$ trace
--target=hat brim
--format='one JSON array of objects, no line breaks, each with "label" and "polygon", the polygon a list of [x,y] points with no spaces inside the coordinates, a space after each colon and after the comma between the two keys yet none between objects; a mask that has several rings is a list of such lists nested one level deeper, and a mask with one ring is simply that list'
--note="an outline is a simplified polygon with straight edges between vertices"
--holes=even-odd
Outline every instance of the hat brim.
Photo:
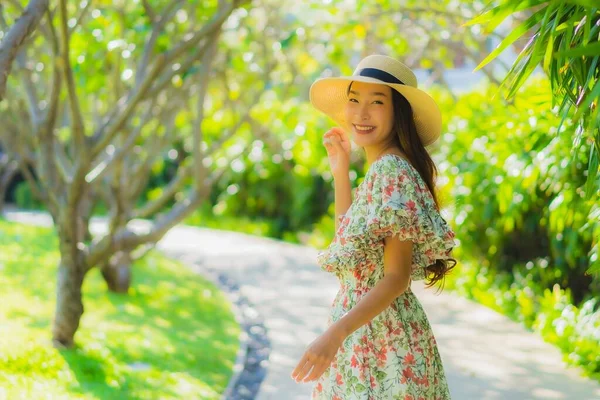
[{"label": "hat brim", "polygon": [[386,85],[396,90],[404,96],[411,105],[413,112],[413,117],[418,134],[424,146],[432,145],[439,137],[441,133],[442,123],[441,112],[435,100],[424,91],[411,86],[389,83],[374,78],[362,76],[350,76],[344,77],[320,78],[312,84],[310,90],[310,100],[314,107],[326,114],[345,130],[350,133],[351,127],[345,117],[345,106],[348,99],[347,95],[348,85],[352,82],[374,83]]}]

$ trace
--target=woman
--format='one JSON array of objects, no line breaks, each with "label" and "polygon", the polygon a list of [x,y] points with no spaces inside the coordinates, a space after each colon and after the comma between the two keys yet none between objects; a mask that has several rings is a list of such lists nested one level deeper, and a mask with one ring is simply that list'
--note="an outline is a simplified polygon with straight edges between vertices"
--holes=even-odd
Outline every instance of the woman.
[{"label": "woman", "polygon": [[[446,378],[434,336],[424,310],[410,288],[411,280],[428,279],[428,287],[440,281],[457,262],[451,257],[455,234],[440,214],[434,184],[436,168],[425,147],[437,140],[441,131],[441,114],[432,97],[417,88],[416,76],[407,66],[389,57],[374,54],[362,60],[351,77],[317,79],[310,89],[311,103],[339,124],[342,128],[333,128],[323,136],[335,184],[336,234],[328,248],[318,254],[317,260],[321,268],[336,275],[342,285],[333,303],[327,331],[310,344],[292,374],[292,378],[305,382],[316,381],[312,399],[343,400],[419,399],[434,400],[450,399]],[[353,202],[350,195],[349,166],[350,143],[347,132],[356,145],[364,149],[368,170],[362,183],[355,189]]]}]

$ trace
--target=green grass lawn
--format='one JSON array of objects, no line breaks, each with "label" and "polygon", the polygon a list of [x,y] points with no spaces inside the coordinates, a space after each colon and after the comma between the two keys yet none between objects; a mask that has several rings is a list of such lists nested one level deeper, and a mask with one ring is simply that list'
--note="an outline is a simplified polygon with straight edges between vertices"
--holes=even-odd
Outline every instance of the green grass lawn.
[{"label": "green grass lawn", "polygon": [[178,263],[154,253],[135,265],[130,295],[121,295],[108,292],[99,271],[94,269],[87,276],[83,286],[85,312],[75,339],[77,346],[70,350],[57,350],[51,346],[51,327],[55,303],[55,278],[59,257],[56,237],[51,229],[14,224],[0,219],[0,399],[218,399],[230,380],[238,346],[239,326],[235,321],[228,302],[216,287]]}]

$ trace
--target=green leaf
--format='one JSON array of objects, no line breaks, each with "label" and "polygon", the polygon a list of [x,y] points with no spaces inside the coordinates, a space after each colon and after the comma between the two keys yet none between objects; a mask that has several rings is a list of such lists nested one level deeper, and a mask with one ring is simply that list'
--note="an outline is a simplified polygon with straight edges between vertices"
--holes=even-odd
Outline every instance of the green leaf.
[{"label": "green leaf", "polygon": [[[554,17],[554,22],[552,27],[545,54],[543,64],[543,69],[549,72],[555,45],[556,29],[559,22],[560,22],[564,12],[565,13],[569,11],[564,11],[564,4],[561,2],[558,8]],[[551,83],[554,88],[555,79],[551,79]]]},{"label": "green leaf", "polygon": [[596,177],[598,176],[599,162],[597,149],[593,146],[591,146],[590,151],[590,157],[588,167],[588,175],[586,183],[586,199],[589,200],[593,197],[594,193],[594,189],[596,182]]},{"label": "green leaf", "polygon": [[571,107],[571,103],[569,103],[569,98],[565,96],[560,107],[561,112],[562,116],[557,128],[557,132],[559,133],[563,125],[569,114],[569,111]]},{"label": "green leaf", "polygon": [[600,80],[598,80],[595,85],[593,89],[588,94],[585,98],[585,99],[581,104],[578,111],[577,116],[579,116],[583,113],[587,112],[588,109],[592,102],[596,99],[600,98]]},{"label": "green leaf", "polygon": [[600,265],[596,265],[589,268],[586,272],[589,274],[593,275],[600,274]]},{"label": "green leaf", "polygon": [[558,51],[554,58],[561,57],[570,57],[593,56],[598,56],[600,53],[600,42],[596,42],[583,46],[579,46],[574,48],[559,52]]},{"label": "green leaf", "polygon": [[521,1],[517,2],[515,1],[509,2],[493,8],[468,21],[462,25],[464,27],[479,24],[485,24],[487,31],[491,32],[499,25],[510,15],[516,12],[525,10],[536,6],[545,1],[535,0],[530,0],[526,1]]},{"label": "green leaf", "polygon": [[585,7],[588,7],[593,8],[598,6],[597,0],[564,0],[563,2],[567,4],[573,4]]},{"label": "green leaf", "polygon": [[584,27],[584,35],[583,44],[587,44],[588,43],[590,38],[591,20],[592,19],[594,10],[590,7],[587,11],[586,19]]},{"label": "green leaf", "polygon": [[[543,68],[546,72],[550,70],[550,63],[553,57],[554,41],[554,37],[552,34],[549,39],[547,44],[543,62]],[[553,79],[552,80],[553,85],[555,81],[554,79]]]},{"label": "green leaf", "polygon": [[[537,33],[537,39],[532,49],[532,53],[534,54],[538,53],[541,49],[543,44],[547,41],[548,43],[552,43],[552,31],[549,27],[546,31],[546,34],[542,34],[542,30],[548,25],[548,21],[556,6],[556,3],[550,3],[550,5],[546,7],[546,11],[542,20],[540,24],[540,28]],[[549,38],[546,36],[549,35]]]},{"label": "green leaf", "polygon": [[526,61],[515,80],[512,82],[511,88],[507,97],[510,98],[514,96],[514,95],[519,89],[522,84],[531,74],[535,69],[539,63],[541,57],[537,56],[532,54]]},{"label": "green leaf", "polygon": [[542,19],[543,15],[541,14],[546,10],[542,9],[535,13],[524,22],[515,29],[501,42],[495,50],[491,53],[475,68],[473,72],[477,71],[486,65],[495,58],[503,51],[512,44]]}]

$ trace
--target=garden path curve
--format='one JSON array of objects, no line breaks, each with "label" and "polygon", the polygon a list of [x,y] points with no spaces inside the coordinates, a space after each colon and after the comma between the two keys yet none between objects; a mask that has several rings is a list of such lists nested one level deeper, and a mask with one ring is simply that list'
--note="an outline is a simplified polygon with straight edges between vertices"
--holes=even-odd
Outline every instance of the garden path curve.
[{"label": "garden path curve", "polygon": [[[308,344],[325,329],[328,308],[337,291],[336,279],[320,270],[315,262],[317,249],[233,232],[183,226],[178,226],[169,232],[158,244],[158,248],[166,253],[189,254],[195,260],[225,273],[238,282],[242,292],[263,316],[272,348],[267,367],[267,373],[258,395],[257,400],[310,400],[311,384],[296,384],[289,375]],[[448,378],[453,400],[521,400],[540,399],[589,400],[600,399],[600,384],[581,377],[579,369],[566,366],[558,349],[546,343],[537,335],[488,308],[448,292],[436,295],[433,290],[425,290],[421,284],[413,282],[413,289],[426,310],[435,333]],[[7,213],[7,218],[22,222],[48,225],[51,221],[46,214],[13,210]],[[91,226],[94,233],[104,231],[106,224],[100,219],[94,219]],[[135,229],[144,229],[147,225],[142,221],[135,223]]]}]

